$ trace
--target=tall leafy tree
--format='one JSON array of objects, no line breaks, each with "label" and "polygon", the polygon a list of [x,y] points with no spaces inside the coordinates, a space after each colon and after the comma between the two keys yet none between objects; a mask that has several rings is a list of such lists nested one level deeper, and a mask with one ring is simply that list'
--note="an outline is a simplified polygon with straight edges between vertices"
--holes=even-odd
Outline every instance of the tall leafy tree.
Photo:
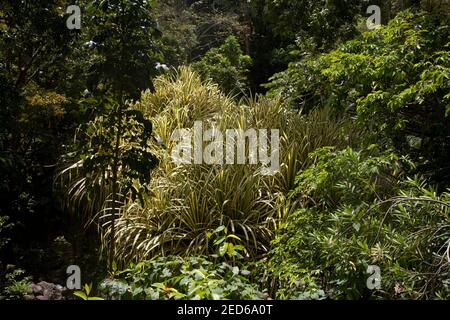
[{"label": "tall leafy tree", "polygon": [[91,64],[88,71],[89,78],[88,82],[89,88],[96,94],[110,94],[122,102],[127,99],[135,99],[139,98],[141,91],[152,87],[151,78],[157,73],[155,67],[157,62],[163,59],[154,39],[160,35],[156,22],[152,17],[152,8],[155,1],[139,0],[95,0],[86,8],[86,25],[88,42],[84,45],[92,56]]},{"label": "tall leafy tree", "polygon": [[50,86],[61,78],[61,74],[64,70],[65,56],[69,50],[73,34],[77,31],[70,31],[66,26],[65,8],[69,5],[67,0],[2,0],[0,6],[0,54],[3,70],[14,80],[16,87],[22,87],[33,81],[44,86]]},{"label": "tall leafy tree", "polygon": [[[56,92],[65,76],[65,64],[73,42],[73,36],[77,33],[71,31],[66,27],[65,12],[67,1],[61,0],[13,0],[1,0],[0,5],[0,96],[1,114],[0,118],[1,136],[0,150],[3,159],[11,159],[2,165],[8,164],[2,177],[9,182],[4,186],[8,193],[2,193],[7,201],[0,202],[5,211],[21,213],[31,212],[35,206],[41,204],[41,210],[45,210],[48,195],[42,190],[51,191],[48,166],[56,162],[59,144],[65,131],[58,122],[66,112],[59,102],[66,100]],[[26,204],[20,204],[24,199]]]},{"label": "tall leafy tree", "polygon": [[295,107],[307,111],[319,107],[329,107],[341,114],[356,115],[363,127],[368,129],[378,143],[394,147],[402,154],[409,154],[418,164],[418,168],[436,181],[447,188],[450,171],[448,163],[450,152],[449,142],[450,130],[448,118],[450,114],[450,67],[449,40],[450,32],[448,17],[419,12],[410,9],[402,12],[386,26],[371,31],[342,45],[337,49],[324,54],[312,55],[290,65],[287,70],[274,76],[270,85],[270,95],[283,97]]},{"label": "tall leafy tree", "polygon": [[77,169],[82,166],[82,177],[83,185],[77,185],[77,191],[84,190],[87,194],[98,191],[99,187],[108,190],[107,199],[109,204],[109,236],[109,262],[111,267],[114,259],[115,237],[115,220],[120,206],[119,193],[125,197],[129,194],[135,197],[140,195],[144,190],[136,188],[136,184],[145,187],[150,178],[151,169],[157,165],[157,159],[149,151],[149,142],[152,131],[151,123],[138,111],[132,108],[132,101],[139,98],[141,91],[152,87],[151,78],[156,72],[155,66],[160,57],[154,40],[159,34],[156,24],[151,15],[153,1],[139,0],[93,0],[86,9],[86,30],[84,47],[90,54],[87,83],[89,89],[101,107],[101,114],[81,129],[81,144],[76,147],[81,161],[70,167]]}]

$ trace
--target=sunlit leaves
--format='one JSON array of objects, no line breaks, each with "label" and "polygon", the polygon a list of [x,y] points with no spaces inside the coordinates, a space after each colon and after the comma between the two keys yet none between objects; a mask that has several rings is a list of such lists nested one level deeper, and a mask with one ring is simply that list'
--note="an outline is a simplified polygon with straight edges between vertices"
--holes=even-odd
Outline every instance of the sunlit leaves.
[{"label": "sunlit leaves", "polygon": [[214,48],[207,52],[201,60],[193,64],[193,69],[199,73],[204,79],[211,79],[219,85],[220,89],[227,93],[239,93],[243,92],[248,84],[246,74],[252,62],[251,58],[248,56],[243,54],[237,40],[234,36],[229,36],[219,48]]},{"label": "sunlit leaves", "polygon": [[[448,25],[448,17],[439,17],[421,12],[404,11],[387,25],[367,33],[342,45],[338,49],[324,54],[307,56],[292,65],[285,71],[274,76],[269,86],[271,95],[280,96],[297,108],[308,111],[315,108],[330,107],[337,113],[352,117],[356,116],[357,123],[379,141],[402,152],[412,155],[416,161],[423,163],[428,169],[444,167],[450,153],[448,141],[450,130],[446,116],[448,112],[450,84],[450,58],[447,43],[450,32]],[[411,149],[407,142],[409,136],[414,136],[426,142],[419,148]]]},{"label": "sunlit leaves", "polygon": [[[445,298],[450,294],[446,281],[449,277],[447,251],[450,234],[449,224],[450,196],[447,192],[438,195],[435,189],[419,178],[406,179],[388,171],[397,167],[397,157],[387,154],[374,156],[366,152],[356,152],[349,149],[338,152],[323,148],[313,154],[316,159],[315,164],[300,174],[295,196],[303,198],[304,208],[291,215],[273,243],[271,254],[270,269],[279,283],[278,296],[310,296],[320,290],[329,298],[339,299],[378,298],[398,299]],[[368,265],[378,265],[382,271],[382,289],[371,291],[365,287],[367,275],[365,271]]]},{"label": "sunlit leaves", "polygon": [[225,299],[262,299],[266,296],[257,286],[249,281],[248,272],[242,272],[238,266],[233,266],[226,263],[214,262],[202,256],[191,256],[185,259],[174,256],[162,257],[132,265],[118,276],[119,280],[106,280],[99,286],[105,294],[116,297],[138,299],[160,299],[164,300],[193,299],[210,299],[214,300]]}]

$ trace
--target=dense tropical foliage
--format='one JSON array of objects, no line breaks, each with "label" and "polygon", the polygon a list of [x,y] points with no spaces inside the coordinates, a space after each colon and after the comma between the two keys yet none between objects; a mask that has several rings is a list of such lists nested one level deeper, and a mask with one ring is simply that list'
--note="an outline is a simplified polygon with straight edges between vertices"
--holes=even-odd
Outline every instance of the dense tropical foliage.
[{"label": "dense tropical foliage", "polygon": [[[69,0],[0,0],[0,299],[9,299],[403,299],[450,299],[450,3],[443,1],[363,1],[181,0],[159,1],[133,0],[79,0],[81,29],[67,27]],[[230,154],[217,134],[231,129],[246,133],[232,138],[243,142],[244,151]],[[80,267],[82,287],[65,290],[68,266]],[[369,5],[379,6],[381,26],[366,25]],[[194,161],[174,161],[173,154],[194,152]],[[261,143],[271,139],[271,158],[264,158]],[[196,149],[212,158],[216,161],[198,161]],[[53,285],[58,295],[46,296],[42,288]],[[270,160],[278,166],[270,175],[264,166]],[[198,123],[205,134],[196,146]],[[234,162],[240,155],[249,159],[240,164]]]}]

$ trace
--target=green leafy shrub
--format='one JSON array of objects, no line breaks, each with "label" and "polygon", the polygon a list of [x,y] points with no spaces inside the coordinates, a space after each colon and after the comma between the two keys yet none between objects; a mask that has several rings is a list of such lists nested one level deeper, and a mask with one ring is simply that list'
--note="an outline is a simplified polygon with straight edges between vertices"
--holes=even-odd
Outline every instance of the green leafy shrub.
[{"label": "green leafy shrub", "polygon": [[225,262],[213,262],[202,256],[192,256],[185,258],[174,256],[154,258],[149,261],[132,264],[130,268],[117,273],[115,279],[104,280],[99,287],[106,295],[114,298],[131,299],[159,299],[163,300],[178,299],[262,299],[266,297],[256,284],[250,283],[247,278],[249,271]]},{"label": "green leafy shrub", "polygon": [[269,86],[271,96],[281,96],[297,108],[309,110],[319,107],[329,107],[340,113],[344,112],[351,116],[356,115],[361,126],[380,141],[394,147],[400,154],[408,154],[420,164],[419,169],[447,186],[450,172],[447,160],[450,156],[449,136],[450,132],[448,117],[450,113],[450,67],[449,39],[450,35],[449,18],[408,10],[401,13],[387,25],[363,34],[359,37],[342,45],[338,49],[324,54],[307,56],[295,63],[291,64],[287,70],[274,76]]},{"label": "green leafy shrub", "polygon": [[[31,277],[25,275],[25,270],[19,269],[12,265],[8,265],[4,276],[4,282],[0,286],[0,300],[18,300],[23,299],[25,295],[31,292]],[[0,277],[3,277],[1,274]]]},{"label": "green leafy shrub", "polygon": [[[448,298],[450,294],[448,281],[449,273],[449,261],[447,255],[449,248],[450,231],[449,227],[450,193],[438,194],[419,179],[406,179],[399,175],[399,165],[396,157],[389,154],[374,154],[348,149],[338,152],[323,148],[312,155],[317,158],[315,164],[299,175],[298,186],[292,196],[305,199],[303,208],[291,215],[273,243],[270,265],[278,285],[277,296],[283,298],[315,298],[326,297],[336,299],[381,298],[395,299]],[[379,266],[381,273],[381,288],[371,291],[367,285],[368,278],[367,269],[369,265]]]},{"label": "green leafy shrub", "polygon": [[236,37],[230,36],[225,41],[223,45],[218,48],[214,48],[207,52],[201,60],[192,65],[193,69],[201,75],[203,79],[212,79],[212,81],[218,84],[221,89],[226,93],[238,92],[239,93],[244,91],[248,84],[248,81],[246,75],[251,64],[251,58],[248,56],[243,54]]},{"label": "green leafy shrub", "polygon": [[[343,150],[336,151],[334,147],[328,147],[320,148],[310,154],[313,164],[306,170],[299,173],[296,180],[297,186],[291,194],[294,196],[301,196],[307,203],[311,203],[316,207],[327,209],[333,209],[337,208],[342,204],[357,205],[365,202],[369,203],[385,194],[389,194],[392,184],[395,184],[397,175],[400,169],[400,160],[395,154],[388,152],[377,154],[377,146],[371,145],[368,149],[360,151],[356,151],[349,147]],[[392,168],[395,164],[396,169]]]},{"label": "green leafy shrub", "polygon": [[246,251],[244,246],[240,244],[241,240],[240,238],[233,234],[228,232],[228,228],[224,226],[220,226],[213,231],[207,234],[210,239],[213,235],[215,238],[212,244],[217,248],[217,252],[216,256],[223,257],[234,260],[244,258],[241,252],[243,253]]}]

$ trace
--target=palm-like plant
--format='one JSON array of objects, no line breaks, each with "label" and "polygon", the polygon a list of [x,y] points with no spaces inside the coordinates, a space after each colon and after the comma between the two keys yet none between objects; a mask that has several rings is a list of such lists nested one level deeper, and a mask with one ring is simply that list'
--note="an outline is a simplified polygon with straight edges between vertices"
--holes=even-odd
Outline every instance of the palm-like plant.
[{"label": "palm-like plant", "polygon": [[[155,125],[154,133],[163,139],[167,149],[153,148],[161,164],[153,173],[154,178],[150,185],[151,195],[146,198],[143,206],[133,202],[129,203],[117,222],[117,255],[125,260],[141,260],[160,253],[192,254],[213,252],[208,236],[208,232],[224,224],[245,243],[248,255],[257,255],[266,251],[281,220],[296,208],[297,203],[289,201],[286,196],[293,185],[297,171],[307,164],[309,152],[320,146],[331,145],[345,145],[352,142],[352,135],[344,137],[341,133],[344,122],[332,118],[326,110],[317,111],[307,116],[288,109],[279,101],[261,97],[247,98],[237,102],[231,97],[223,95],[213,83],[201,81],[199,77],[188,68],[183,68],[173,74],[155,79],[155,92],[146,92],[136,107],[149,117]],[[259,165],[233,165],[177,164],[172,162],[170,155],[175,143],[169,140],[173,131],[179,128],[192,128],[194,122],[200,120],[220,130],[257,128],[279,129],[281,137],[280,172],[273,176],[264,176],[259,173]]]},{"label": "palm-like plant", "polygon": [[[105,247],[110,246],[111,233],[116,232],[114,246],[116,258],[123,260],[142,260],[158,254],[210,253],[214,251],[208,235],[213,230],[220,226],[225,226],[242,240],[247,249],[246,255],[255,256],[265,252],[268,248],[274,232],[286,217],[297,208],[298,203],[288,199],[287,194],[294,184],[296,173],[308,164],[308,154],[318,147],[330,145],[347,145],[353,141],[352,135],[343,136],[341,132],[345,122],[333,118],[327,110],[318,110],[306,116],[286,108],[282,102],[263,97],[245,98],[238,102],[232,97],[223,95],[213,83],[203,81],[188,68],[182,68],[176,72],[155,79],[155,92],[144,92],[141,100],[132,107],[142,112],[154,125],[153,133],[163,139],[165,148],[153,142],[148,145],[149,151],[157,156],[160,165],[152,171],[152,179],[147,187],[150,192],[140,189],[140,181],[133,180],[135,190],[141,197],[141,202],[134,201],[123,188],[128,174],[124,167],[120,167],[119,178],[121,209],[113,229],[109,220],[96,220],[103,232],[102,240]],[[172,161],[171,152],[176,143],[169,139],[176,128],[191,128],[197,120],[202,120],[205,126],[214,125],[218,130],[259,128],[278,129],[280,133],[280,172],[272,176],[261,175],[257,165],[231,165],[177,164]],[[85,176],[77,176],[83,162],[78,162],[63,170],[60,176],[67,189],[67,199],[72,204],[81,205],[86,221],[107,216],[111,185],[106,182],[110,172],[107,165],[103,174],[89,176],[95,183],[87,183]],[[130,142],[122,138],[120,150],[125,150]],[[87,185],[96,187],[90,190]]]},{"label": "palm-like plant", "polygon": [[149,142],[152,136],[152,123],[142,117],[142,113],[129,107],[123,108],[112,104],[110,113],[97,117],[86,125],[80,127],[76,142],[78,152],[71,155],[75,162],[62,169],[58,176],[57,183],[66,191],[66,206],[80,212],[87,223],[96,222],[104,228],[110,228],[110,254],[109,258],[111,265],[114,257],[115,229],[115,220],[121,213],[121,208],[125,202],[138,199],[142,202],[150,177],[151,170],[157,165],[158,161],[149,148]]}]

